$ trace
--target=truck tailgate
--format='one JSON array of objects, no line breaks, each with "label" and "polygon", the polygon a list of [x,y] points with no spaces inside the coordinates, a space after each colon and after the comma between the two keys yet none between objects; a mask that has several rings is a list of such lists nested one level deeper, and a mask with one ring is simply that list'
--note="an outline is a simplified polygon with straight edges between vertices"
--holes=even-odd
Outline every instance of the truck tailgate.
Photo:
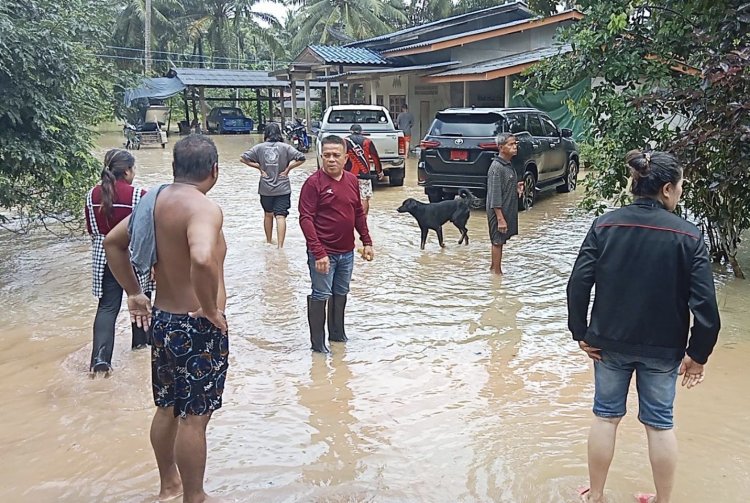
[{"label": "truck tailgate", "polygon": [[366,136],[372,140],[378,152],[379,156],[385,158],[398,156],[398,138],[399,134],[394,132],[395,133],[373,133]]}]

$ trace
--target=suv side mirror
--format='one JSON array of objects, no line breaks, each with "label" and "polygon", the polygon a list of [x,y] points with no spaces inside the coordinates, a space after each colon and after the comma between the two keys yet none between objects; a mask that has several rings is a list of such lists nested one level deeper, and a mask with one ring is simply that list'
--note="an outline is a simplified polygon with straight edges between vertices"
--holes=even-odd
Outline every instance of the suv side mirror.
[{"label": "suv side mirror", "polygon": [[562,128],[561,131],[561,136],[566,138],[570,138],[573,136],[573,132],[572,129],[568,128]]}]

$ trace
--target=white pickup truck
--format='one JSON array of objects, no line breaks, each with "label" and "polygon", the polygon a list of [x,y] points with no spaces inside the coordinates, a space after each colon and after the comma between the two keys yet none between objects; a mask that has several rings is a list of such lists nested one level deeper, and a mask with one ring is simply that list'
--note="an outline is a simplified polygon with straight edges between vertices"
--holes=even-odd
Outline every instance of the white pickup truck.
[{"label": "white pickup truck", "polygon": [[[403,132],[396,129],[386,108],[381,106],[371,105],[334,105],[325,110],[317,137],[320,139],[331,134],[346,137],[350,134],[350,129],[353,124],[361,124],[363,135],[372,140],[379,154],[384,172],[388,178],[390,186],[402,186],[405,174],[405,166],[406,146]],[[321,145],[319,140],[316,145],[318,164],[320,163]]]}]

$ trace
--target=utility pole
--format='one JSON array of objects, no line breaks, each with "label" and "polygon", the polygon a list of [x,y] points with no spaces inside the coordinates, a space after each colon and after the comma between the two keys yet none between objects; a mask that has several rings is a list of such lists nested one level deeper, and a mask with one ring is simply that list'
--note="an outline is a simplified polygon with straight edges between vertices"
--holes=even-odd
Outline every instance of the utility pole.
[{"label": "utility pole", "polygon": [[150,76],[151,70],[151,22],[152,4],[152,0],[145,0],[145,32],[144,36],[145,42],[145,51],[144,55],[145,59],[145,73],[147,77]]}]

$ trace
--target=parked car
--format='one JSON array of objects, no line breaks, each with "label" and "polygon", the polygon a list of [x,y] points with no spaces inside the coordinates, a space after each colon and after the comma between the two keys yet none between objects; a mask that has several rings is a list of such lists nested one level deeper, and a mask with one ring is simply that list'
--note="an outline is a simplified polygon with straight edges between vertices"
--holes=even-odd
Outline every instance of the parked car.
[{"label": "parked car", "polygon": [[239,133],[249,133],[253,132],[254,126],[254,121],[250,118],[245,116],[241,109],[234,107],[214,107],[210,112],[207,118],[207,128],[209,133],[216,132],[223,134],[228,132]]},{"label": "parked car", "polygon": [[[319,140],[330,134],[348,137],[352,124],[360,124],[363,129],[363,134],[373,141],[382,162],[383,170],[391,186],[403,186],[405,171],[406,143],[402,131],[396,129],[386,108],[375,105],[334,105],[325,110],[317,136]],[[318,164],[320,156],[320,140],[317,144]],[[375,175],[374,168],[371,174]]]},{"label": "parked car", "polygon": [[572,129],[559,129],[546,113],[532,108],[450,108],[438,112],[427,134],[420,144],[420,159],[418,165],[418,184],[425,187],[425,192],[431,202],[454,198],[459,188],[468,187],[477,197],[484,198],[486,194],[487,172],[494,156],[499,152],[494,139],[500,132],[512,132],[519,142],[518,152],[512,162],[520,181],[524,181],[524,192],[518,203],[521,209],[527,209],[533,206],[537,191],[554,187],[560,192],[568,192],[576,189],[580,162],[577,146],[572,137]]}]

